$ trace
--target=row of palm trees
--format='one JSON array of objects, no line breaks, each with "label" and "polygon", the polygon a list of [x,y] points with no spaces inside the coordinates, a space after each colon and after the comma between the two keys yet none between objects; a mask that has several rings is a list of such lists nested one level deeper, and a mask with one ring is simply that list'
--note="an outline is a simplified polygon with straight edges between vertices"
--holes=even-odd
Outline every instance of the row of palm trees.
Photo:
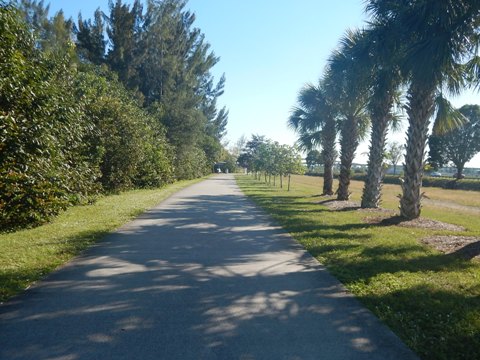
[{"label": "row of palm trees", "polygon": [[412,219],[419,217],[421,208],[421,187],[425,149],[430,123],[435,113],[434,131],[445,131],[461,124],[465,121],[443,97],[443,93],[457,94],[467,86],[478,87],[480,83],[480,1],[466,0],[367,0],[366,10],[370,18],[364,29],[346,31],[337,50],[331,54],[323,76],[316,85],[308,84],[299,93],[297,106],[291,113],[289,124],[298,134],[298,143],[307,150],[320,145],[325,166],[323,194],[333,195],[333,163],[336,157],[336,137],[339,132],[341,167],[337,192],[337,200],[348,200],[351,166],[359,142],[371,125],[371,133],[367,176],[360,205],[364,208],[376,208],[380,205],[385,145],[388,131],[397,118],[394,110],[402,93],[406,93],[405,107],[408,120],[407,140],[400,210],[401,217]]}]

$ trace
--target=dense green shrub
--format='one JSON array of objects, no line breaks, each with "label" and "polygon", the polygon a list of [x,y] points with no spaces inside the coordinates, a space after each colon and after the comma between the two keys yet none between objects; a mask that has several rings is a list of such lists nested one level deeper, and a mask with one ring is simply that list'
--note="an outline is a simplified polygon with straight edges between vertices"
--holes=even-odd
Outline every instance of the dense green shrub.
[{"label": "dense green shrub", "polygon": [[[70,50],[42,51],[28,27],[13,7],[0,5],[0,230],[35,225],[46,221],[71,204],[89,201],[101,191],[116,191],[134,187],[160,186],[173,180],[173,155],[171,147],[167,142],[164,129],[154,114],[147,113],[108,69],[78,63]],[[65,43],[66,48],[74,45]]]},{"label": "dense green shrub", "polygon": [[88,140],[92,162],[98,162],[100,170],[100,181],[104,190],[109,191],[117,191],[135,187],[160,186],[172,181],[172,153],[165,137],[164,131],[157,120],[140,107],[111,71],[103,68],[84,66],[80,73],[75,87],[79,101],[82,105],[85,115],[93,121],[95,130]]},{"label": "dense green shrub", "polygon": [[200,177],[212,171],[209,165],[204,151],[197,147],[193,146],[191,147],[185,146],[176,149],[175,166],[175,176],[179,179],[192,179]]},{"label": "dense green shrub", "polygon": [[476,191],[480,191],[480,180],[466,179],[459,179],[461,180],[445,178],[428,177],[424,177],[422,183],[423,187],[439,187],[447,189],[467,190]]},{"label": "dense green shrub", "polygon": [[83,138],[91,127],[83,116],[69,88],[73,78],[73,71],[69,66],[68,59],[47,55],[38,50],[30,31],[20,19],[15,9],[9,6],[0,6],[0,173],[0,228],[8,228],[42,222],[73,202],[79,201],[78,194],[87,194],[94,190],[95,175],[81,159],[83,148]]}]

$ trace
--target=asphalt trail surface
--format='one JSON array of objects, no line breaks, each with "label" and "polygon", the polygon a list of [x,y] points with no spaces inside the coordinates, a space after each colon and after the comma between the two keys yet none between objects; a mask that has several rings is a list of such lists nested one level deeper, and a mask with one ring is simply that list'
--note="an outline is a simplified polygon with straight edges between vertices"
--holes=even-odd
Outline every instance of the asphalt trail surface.
[{"label": "asphalt trail surface", "polygon": [[416,359],[415,355],[386,327],[347,292],[342,285],[286,233],[242,194],[231,175],[220,174],[181,191],[105,238],[101,242],[18,297],[0,307],[0,359],[70,360],[111,359],[240,359],[244,360],[263,359]]}]

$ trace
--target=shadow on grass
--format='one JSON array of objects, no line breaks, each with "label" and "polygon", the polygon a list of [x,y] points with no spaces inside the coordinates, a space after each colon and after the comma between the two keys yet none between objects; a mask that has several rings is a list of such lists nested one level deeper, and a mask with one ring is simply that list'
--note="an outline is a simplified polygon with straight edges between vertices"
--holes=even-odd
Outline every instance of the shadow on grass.
[{"label": "shadow on grass", "polygon": [[[259,192],[250,195],[251,199],[260,206],[267,210],[288,231],[296,236],[299,241],[309,244],[308,249],[314,256],[320,256],[325,259],[325,265],[330,266],[333,262],[337,266],[343,265],[347,269],[342,269],[341,274],[332,269],[334,274],[347,285],[358,281],[366,281],[380,274],[402,272],[449,271],[466,270],[476,265],[464,260],[467,253],[471,258],[480,252],[480,243],[472,244],[453,254],[448,255],[426,251],[425,246],[421,244],[410,246],[392,246],[372,245],[368,247],[363,246],[358,258],[353,261],[346,259],[340,259],[332,254],[344,250],[349,251],[358,248],[367,241],[373,238],[372,230],[388,226],[395,226],[406,220],[398,216],[392,216],[374,223],[355,222],[344,224],[333,224],[322,221],[321,213],[332,213],[325,205],[336,200],[332,199],[326,200],[316,204],[306,201],[304,196],[273,196]],[[346,208],[341,210],[345,211],[357,209]],[[317,242],[312,245],[312,240]],[[351,242],[346,245],[345,241]],[[312,214],[316,215],[308,218]]]},{"label": "shadow on grass", "polygon": [[[465,295],[425,285],[418,285],[376,296],[370,295],[359,296],[362,302],[372,310],[396,332],[410,347],[415,348],[422,359],[478,359],[478,349],[480,349],[480,338],[478,330],[475,326],[475,321],[478,321],[479,301],[478,297]],[[470,288],[470,293],[478,293],[480,285]]]},{"label": "shadow on grass", "polygon": [[471,243],[464,246],[460,248],[451,254],[450,255],[462,257],[462,258],[470,260],[480,255],[480,241],[476,241],[476,242]]},{"label": "shadow on grass", "polygon": [[15,268],[7,270],[0,271],[0,303],[5,301],[25,290],[31,284],[42,279],[68,259],[72,258],[78,255],[95,243],[106,236],[111,231],[103,231],[93,230],[91,231],[84,231],[72,236],[59,238],[58,240],[47,242],[33,242],[28,244],[29,247],[54,247],[58,244],[58,248],[54,250],[53,256],[58,256],[64,258],[62,262],[60,259],[56,265],[50,261],[42,261],[37,264],[33,264],[30,262],[26,265],[18,264]]}]

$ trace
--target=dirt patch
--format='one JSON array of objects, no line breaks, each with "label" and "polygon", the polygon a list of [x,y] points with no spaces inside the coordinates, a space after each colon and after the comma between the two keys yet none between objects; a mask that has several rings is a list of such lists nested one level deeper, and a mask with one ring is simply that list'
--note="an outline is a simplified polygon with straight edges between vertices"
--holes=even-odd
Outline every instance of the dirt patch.
[{"label": "dirt patch", "polygon": [[466,231],[462,226],[446,223],[439,221],[420,217],[416,219],[410,220],[406,220],[399,216],[393,216],[387,217],[383,216],[379,217],[368,217],[363,220],[368,223],[373,225],[386,226],[397,226],[415,228],[419,228],[436,230],[457,231]]},{"label": "dirt patch", "polygon": [[325,200],[318,202],[318,204],[327,206],[330,210],[337,211],[341,211],[356,210],[360,208],[360,203],[352,201],[344,201],[332,199],[327,199],[329,200]]},{"label": "dirt patch", "polygon": [[378,214],[378,213],[392,216],[397,212],[391,209],[379,208],[361,208],[361,204],[359,202],[351,201],[343,201],[332,199],[328,199],[330,200],[325,200],[318,202],[318,204],[327,206],[329,210],[336,211],[349,211],[354,210],[365,213],[373,213]]},{"label": "dirt patch", "polygon": [[395,210],[382,208],[359,208],[361,209],[357,209],[357,211],[365,213],[383,214],[386,216],[390,215],[391,216],[395,215],[397,213]]},{"label": "dirt patch", "polygon": [[454,254],[462,257],[468,259],[474,259],[472,258],[480,259],[480,237],[456,236],[433,236],[422,239],[422,243],[426,244],[446,254]]}]

